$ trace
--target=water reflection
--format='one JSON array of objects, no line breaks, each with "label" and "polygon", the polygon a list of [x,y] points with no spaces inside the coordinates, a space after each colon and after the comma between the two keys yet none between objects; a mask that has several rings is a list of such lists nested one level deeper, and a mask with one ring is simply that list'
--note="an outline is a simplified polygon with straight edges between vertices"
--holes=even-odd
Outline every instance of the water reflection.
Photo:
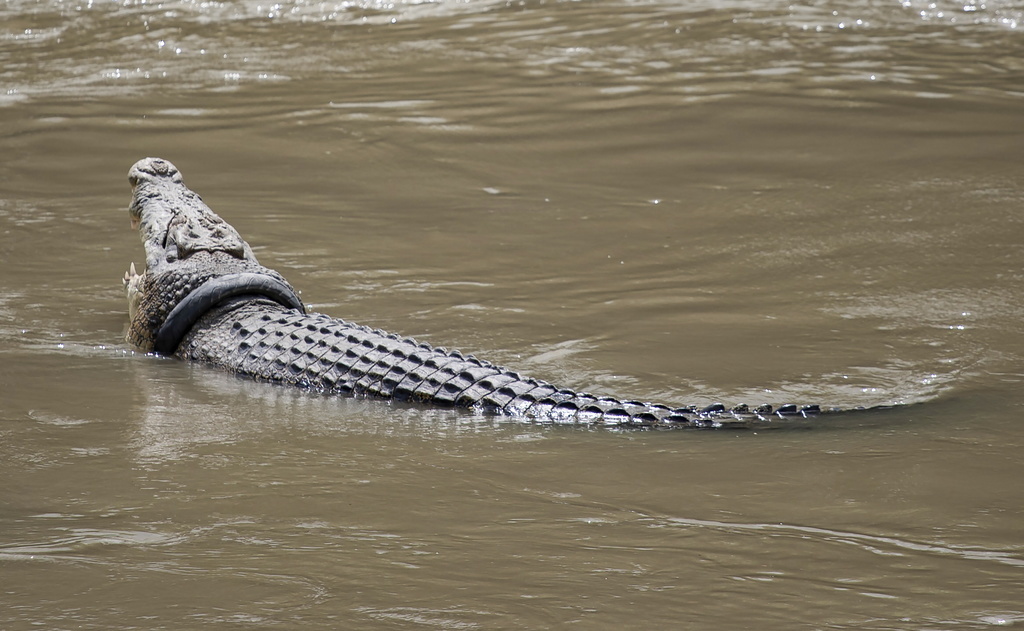
[{"label": "water reflection", "polygon": [[140,363],[133,377],[138,395],[137,423],[132,442],[140,462],[154,464],[173,460],[216,445],[229,445],[251,440],[262,441],[279,433],[298,432],[311,436],[367,435],[382,438],[414,437],[419,440],[454,440],[465,434],[488,434],[499,440],[510,435],[499,419],[458,410],[435,409],[417,405],[387,402],[379,400],[330,397],[295,388],[251,381],[202,366],[182,366],[179,361],[151,358],[152,362]]}]

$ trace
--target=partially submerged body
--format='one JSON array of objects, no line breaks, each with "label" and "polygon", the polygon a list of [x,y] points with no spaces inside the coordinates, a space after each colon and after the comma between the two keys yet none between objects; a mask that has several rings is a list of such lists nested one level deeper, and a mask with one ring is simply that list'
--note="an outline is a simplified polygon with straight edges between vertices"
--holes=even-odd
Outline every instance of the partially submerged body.
[{"label": "partially submerged body", "polygon": [[320,314],[308,313],[295,291],[280,274],[259,264],[251,249],[235,229],[208,208],[199,196],[186,187],[174,165],[156,157],[138,161],[128,172],[134,195],[129,210],[133,228],[138,228],[146,253],[146,272],[138,274],[133,263],[124,278],[131,319],[126,341],[143,350],[215,365],[256,379],[299,386],[333,394],[362,395],[460,407],[531,421],[629,427],[713,427],[760,424],[786,416],[813,416],[822,413],[818,406],[773,408],[672,406],[596,396],[557,387],[475,358]]}]

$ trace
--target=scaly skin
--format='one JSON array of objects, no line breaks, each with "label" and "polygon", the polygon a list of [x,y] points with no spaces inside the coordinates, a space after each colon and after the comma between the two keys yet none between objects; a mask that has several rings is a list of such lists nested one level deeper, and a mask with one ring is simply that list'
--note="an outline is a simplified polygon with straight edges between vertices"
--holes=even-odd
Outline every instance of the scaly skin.
[{"label": "scaly skin", "polygon": [[218,366],[255,379],[294,385],[333,394],[361,395],[468,408],[530,421],[630,427],[709,427],[758,425],[783,416],[808,416],[822,413],[818,406],[747,409],[746,405],[728,410],[719,404],[701,409],[622,400],[573,392],[474,358],[320,314],[308,313],[282,275],[260,265],[239,233],[205,205],[200,197],[185,186],[177,169],[164,159],[148,158],[135,163],[128,175],[134,192],[129,211],[133,228],[138,228],[146,254],[146,272],[138,274],[133,263],[124,278],[131,320],[126,340],[143,351],[173,354],[179,358]]}]

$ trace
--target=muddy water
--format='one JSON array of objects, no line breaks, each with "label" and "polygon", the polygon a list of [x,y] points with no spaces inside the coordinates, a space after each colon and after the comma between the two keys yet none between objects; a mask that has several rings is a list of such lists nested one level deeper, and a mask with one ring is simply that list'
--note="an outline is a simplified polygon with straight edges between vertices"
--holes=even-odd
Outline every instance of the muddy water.
[{"label": "muddy water", "polygon": [[[172,3],[8,0],[0,14],[0,629],[556,628],[971,629],[1024,624],[1024,427],[1021,423],[1024,153],[1024,11],[1009,2],[694,2]],[[262,262],[285,273],[313,309],[471,352],[577,389],[678,403],[799,401],[848,406],[902,403],[902,408],[776,431],[640,433],[507,424],[454,411],[325,398],[130,352],[121,339],[127,315],[117,279],[142,250],[126,219],[127,168],[148,154],[175,161],[189,184],[252,243]]]}]

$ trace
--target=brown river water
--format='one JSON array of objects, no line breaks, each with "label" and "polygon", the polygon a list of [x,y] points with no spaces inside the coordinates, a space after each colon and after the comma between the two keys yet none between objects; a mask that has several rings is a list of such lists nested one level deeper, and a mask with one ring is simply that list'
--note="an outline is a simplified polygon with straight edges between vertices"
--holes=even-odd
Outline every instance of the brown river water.
[{"label": "brown river water", "polygon": [[[0,629],[583,629],[975,629],[1024,625],[1024,302],[1024,4],[994,0],[814,0],[801,4],[746,0],[195,2],[55,0],[3,0],[0,17]],[[902,405],[758,431],[619,431],[515,423],[458,411],[340,398],[244,380],[207,368],[132,352],[122,340],[127,315],[119,277],[143,252],[127,218],[127,168],[146,155],[173,160],[191,186],[302,292],[311,309],[465,351],[577,390],[680,404],[792,402],[845,406]]]}]

